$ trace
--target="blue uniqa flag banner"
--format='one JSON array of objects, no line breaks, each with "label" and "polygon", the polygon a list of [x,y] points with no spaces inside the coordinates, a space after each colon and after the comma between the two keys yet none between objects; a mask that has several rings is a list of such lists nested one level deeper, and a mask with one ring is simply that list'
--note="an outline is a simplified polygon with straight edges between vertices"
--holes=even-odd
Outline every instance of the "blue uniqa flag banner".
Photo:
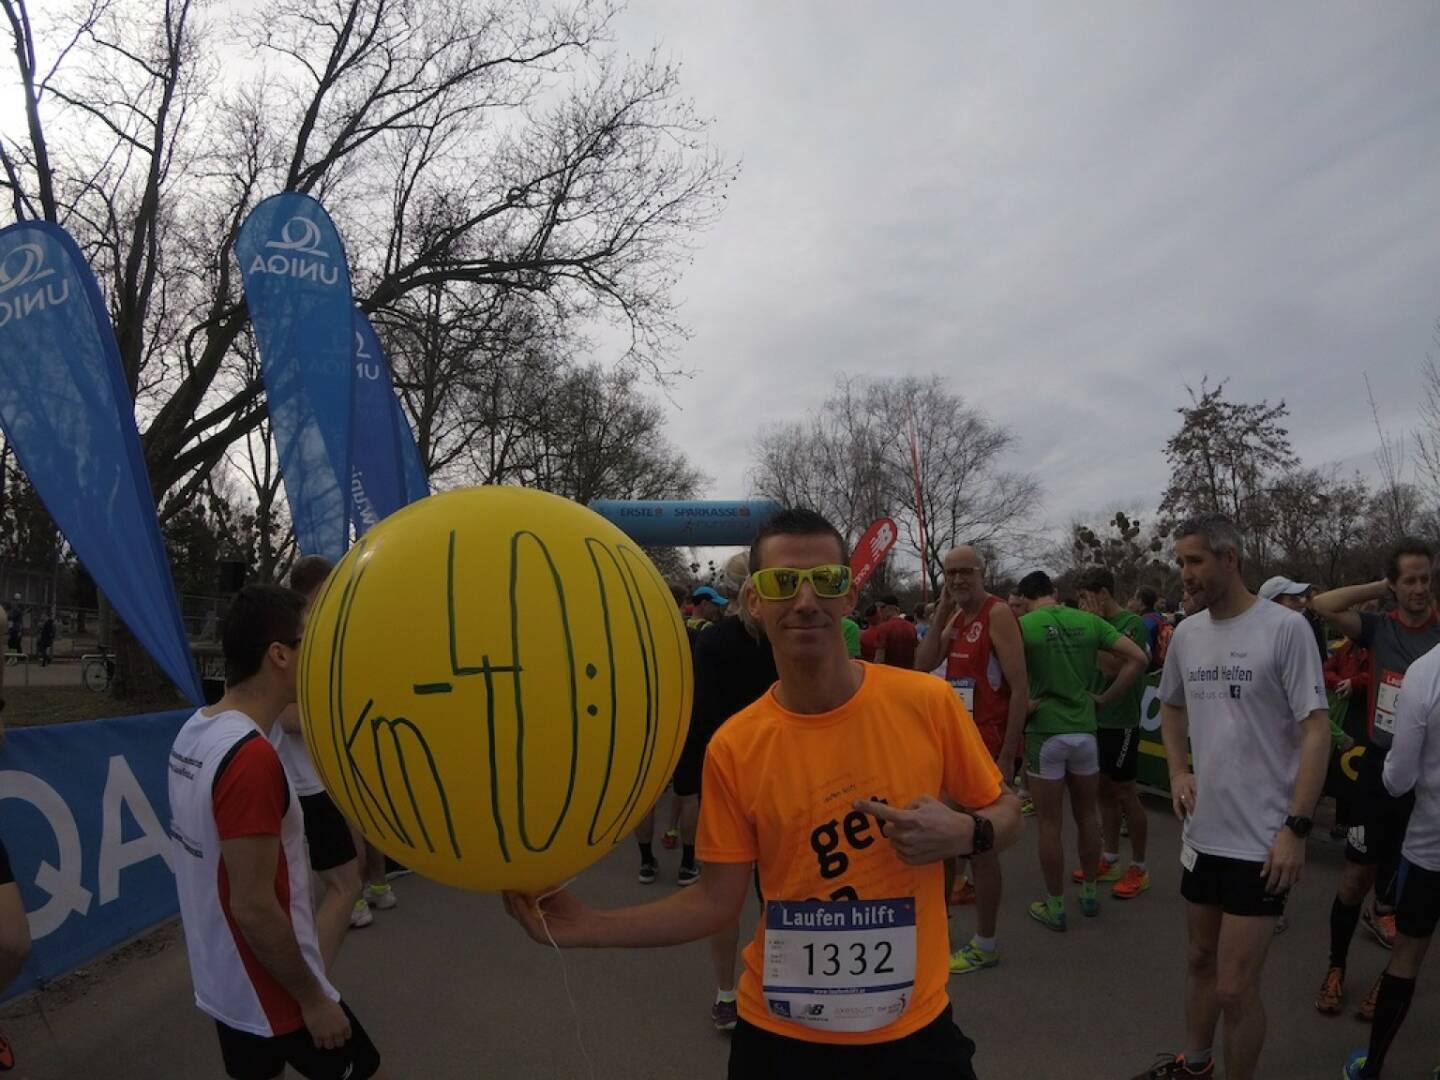
[{"label": "blue uniqa flag banner", "polygon": [[77,245],[60,226],[27,220],[0,231],[0,421],[24,471],[69,544],[127,626],[174,683],[194,703],[202,702],[200,681],[186,637],[112,325],[97,284]]},{"label": "blue uniqa flag banner", "polygon": [[338,561],[347,550],[351,512],[350,453],[354,405],[354,372],[351,285],[346,256],[337,231],[323,207],[309,196],[288,192],[265,199],[248,215],[237,236],[236,251],[258,347],[281,471],[299,550]]},{"label": "blue uniqa flag banner", "polygon": [[410,428],[394,390],[390,367],[368,317],[357,308],[354,312],[355,414],[351,447],[353,520],[357,537],[405,505],[428,494],[428,486]]}]

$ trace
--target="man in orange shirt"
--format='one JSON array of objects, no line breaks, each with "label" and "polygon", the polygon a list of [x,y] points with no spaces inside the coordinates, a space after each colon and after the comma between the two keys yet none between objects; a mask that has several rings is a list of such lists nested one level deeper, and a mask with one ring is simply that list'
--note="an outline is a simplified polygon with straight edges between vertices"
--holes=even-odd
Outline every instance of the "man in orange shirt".
[{"label": "man in orange shirt", "polygon": [[698,850],[707,867],[698,886],[643,906],[597,912],[563,890],[543,900],[507,893],[506,905],[535,941],[569,947],[637,947],[679,944],[709,936],[740,914],[753,868],[767,906],[755,938],[745,950],[729,1076],[746,1080],[824,1075],[828,1080],[896,1075],[917,1079],[973,1080],[973,1044],[953,1023],[946,989],[948,958],[943,861],[1010,846],[1022,831],[1018,800],[1007,790],[977,730],[945,682],[921,673],[849,660],[839,622],[854,602],[843,539],[825,519],[809,511],[788,510],[769,520],[751,550],[752,590],[746,602],[772,644],[779,680],[766,695],[728,720],[712,740],[706,757]]}]

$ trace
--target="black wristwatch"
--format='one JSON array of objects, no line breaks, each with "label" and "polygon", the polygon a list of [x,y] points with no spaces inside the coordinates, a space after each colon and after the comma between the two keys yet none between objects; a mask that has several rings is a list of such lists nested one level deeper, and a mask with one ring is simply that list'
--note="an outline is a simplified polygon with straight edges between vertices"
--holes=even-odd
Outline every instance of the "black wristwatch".
[{"label": "black wristwatch", "polygon": [[1284,823],[1296,836],[1302,839],[1306,838],[1312,830],[1313,823],[1311,818],[1302,816],[1291,816],[1286,817]]},{"label": "black wristwatch", "polygon": [[994,829],[993,824],[989,819],[967,811],[974,824],[974,830],[972,842],[972,851],[967,854],[974,855],[983,854],[992,850],[994,843]]}]

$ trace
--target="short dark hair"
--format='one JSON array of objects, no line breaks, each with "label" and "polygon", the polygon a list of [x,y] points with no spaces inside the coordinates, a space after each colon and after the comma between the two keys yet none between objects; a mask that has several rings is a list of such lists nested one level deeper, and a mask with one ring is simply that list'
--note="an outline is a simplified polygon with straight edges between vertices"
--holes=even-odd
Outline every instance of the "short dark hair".
[{"label": "short dark hair", "polygon": [[1037,570],[1025,575],[1016,586],[1015,591],[1024,598],[1031,601],[1054,595],[1056,590],[1052,580],[1045,572]]},{"label": "short dark hair", "polygon": [[313,594],[327,579],[334,567],[330,559],[320,555],[306,555],[297,560],[292,569],[289,581],[289,588],[307,597]]},{"label": "short dark hair", "polygon": [[254,583],[244,586],[231,602],[222,630],[222,646],[227,684],[233,685],[254,676],[260,669],[265,654],[272,643],[294,644],[300,640],[306,597],[295,590],[278,585]]},{"label": "short dark hair", "polygon": [[1078,588],[1090,592],[1106,591],[1113,597],[1115,590],[1115,581],[1114,574],[1108,569],[1104,567],[1093,567],[1086,570],[1082,575],[1078,583]]},{"label": "short dark hair", "polygon": [[1136,594],[1140,601],[1144,609],[1148,610],[1156,608],[1159,598],[1158,594],[1156,590],[1147,586],[1143,586],[1138,589]]},{"label": "short dark hair", "polygon": [[880,598],[879,602],[881,605],[899,608],[899,599],[894,594],[886,594]]},{"label": "short dark hair", "polygon": [[835,539],[840,549],[842,563],[848,564],[849,556],[848,547],[842,533],[822,515],[815,511],[804,508],[787,508],[781,510],[761,526],[751,546],[749,554],[749,564],[752,573],[762,568],[760,552],[763,541],[771,536],[804,536],[829,535]]},{"label": "short dark hair", "polygon": [[1388,552],[1385,573],[1386,580],[1393,584],[1398,580],[1400,573],[1400,558],[1407,556],[1422,556],[1433,564],[1434,560],[1434,549],[1424,540],[1414,537],[1405,537],[1398,541]]}]

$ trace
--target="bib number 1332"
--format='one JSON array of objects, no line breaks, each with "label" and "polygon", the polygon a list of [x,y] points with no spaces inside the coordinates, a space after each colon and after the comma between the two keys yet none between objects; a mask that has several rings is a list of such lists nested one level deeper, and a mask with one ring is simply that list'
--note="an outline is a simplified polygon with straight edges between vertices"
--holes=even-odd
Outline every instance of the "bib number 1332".
[{"label": "bib number 1332", "polygon": [[771,1015],[823,1030],[858,1032],[874,1030],[894,1022],[908,1007],[913,991],[916,950],[914,898],[884,900],[821,902],[770,901],[766,906],[764,996]]}]

